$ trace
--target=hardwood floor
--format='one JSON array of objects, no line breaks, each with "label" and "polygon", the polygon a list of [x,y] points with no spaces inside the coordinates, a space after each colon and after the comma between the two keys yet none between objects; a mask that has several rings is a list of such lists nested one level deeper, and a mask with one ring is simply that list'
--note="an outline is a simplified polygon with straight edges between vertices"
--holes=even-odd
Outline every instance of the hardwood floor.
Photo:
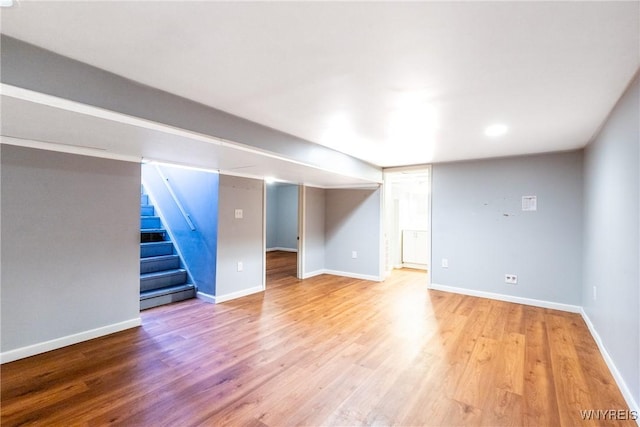
[{"label": "hardwood floor", "polygon": [[287,425],[570,426],[635,425],[634,421],[581,421],[580,410],[627,408],[582,319],[574,314],[435,291],[426,289],[426,274],[416,271],[397,271],[382,284],[326,275],[300,281],[281,258],[279,268],[273,263],[267,292],[216,305],[190,300],[141,312],[144,326],[1,366],[1,425],[78,425],[175,426],[210,425],[283,426]]},{"label": "hardwood floor", "polygon": [[267,285],[276,285],[285,278],[294,279],[297,277],[297,253],[293,252],[279,251],[271,251],[266,253],[266,275]]}]

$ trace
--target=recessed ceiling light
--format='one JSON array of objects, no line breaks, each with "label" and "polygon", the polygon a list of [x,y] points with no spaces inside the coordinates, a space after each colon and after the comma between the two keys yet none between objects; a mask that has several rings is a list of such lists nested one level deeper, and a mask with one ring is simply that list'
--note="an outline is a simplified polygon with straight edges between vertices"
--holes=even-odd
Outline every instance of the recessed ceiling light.
[{"label": "recessed ceiling light", "polygon": [[0,0],[0,7],[10,7],[14,6],[15,2],[14,0]]},{"label": "recessed ceiling light", "polygon": [[495,124],[488,126],[485,130],[485,135],[489,137],[496,137],[501,136],[507,133],[508,129],[507,125],[501,124]]}]

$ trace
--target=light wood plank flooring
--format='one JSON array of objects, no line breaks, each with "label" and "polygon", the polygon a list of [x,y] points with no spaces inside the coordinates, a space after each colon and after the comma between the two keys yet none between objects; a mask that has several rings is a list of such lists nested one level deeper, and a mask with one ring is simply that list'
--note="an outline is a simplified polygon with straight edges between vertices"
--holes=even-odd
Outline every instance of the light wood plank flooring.
[{"label": "light wood plank flooring", "polygon": [[268,291],[218,305],[191,300],[142,312],[144,326],[5,365],[1,369],[1,425],[49,425],[204,426],[371,425],[444,426],[569,426],[636,425],[631,421],[582,421],[579,410],[627,408],[582,319],[574,314],[428,290],[424,271],[399,270],[383,283],[372,282],[324,275],[302,281],[295,279],[295,265],[287,267],[283,260],[296,254],[271,253]]}]

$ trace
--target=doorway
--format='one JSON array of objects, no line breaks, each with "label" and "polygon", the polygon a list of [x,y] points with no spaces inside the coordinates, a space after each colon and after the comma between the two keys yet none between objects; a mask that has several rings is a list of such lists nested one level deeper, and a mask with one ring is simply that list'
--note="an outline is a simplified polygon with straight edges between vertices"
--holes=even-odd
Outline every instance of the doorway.
[{"label": "doorway", "polygon": [[385,171],[385,262],[387,274],[398,268],[410,268],[422,270],[428,273],[431,267],[431,167],[426,167],[407,169],[390,169]]},{"label": "doorway", "polygon": [[295,184],[276,182],[266,184],[266,218],[265,222],[266,242],[265,246],[266,252],[265,258],[266,272],[266,285],[283,279],[298,278],[299,236],[299,186]]}]

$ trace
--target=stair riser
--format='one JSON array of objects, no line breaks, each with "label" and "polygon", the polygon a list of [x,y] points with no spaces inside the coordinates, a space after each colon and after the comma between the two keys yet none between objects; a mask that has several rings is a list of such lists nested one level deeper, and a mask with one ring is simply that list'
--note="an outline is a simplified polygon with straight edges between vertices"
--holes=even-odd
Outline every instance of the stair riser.
[{"label": "stair riser", "polygon": [[191,289],[183,291],[169,294],[165,295],[156,296],[151,298],[141,299],[140,304],[140,309],[143,310],[167,304],[192,298],[196,297],[196,293],[195,289]]},{"label": "stair riser", "polygon": [[152,245],[145,245],[141,246],[140,253],[141,258],[145,258],[150,257],[166,255],[173,255],[173,244],[170,242],[163,242],[163,243]]},{"label": "stair riser", "polygon": [[140,278],[140,290],[141,292],[155,289],[159,289],[164,287],[177,285],[186,283],[187,279],[186,272],[177,272],[172,274],[164,276],[147,278]]},{"label": "stair riser", "polygon": [[166,233],[164,232],[146,232],[142,231],[141,233],[140,240],[141,243],[152,242],[156,242],[165,241],[166,239]]},{"label": "stair riser", "polygon": [[160,218],[156,217],[141,217],[140,226],[141,229],[161,228],[161,223]]},{"label": "stair riser", "polygon": [[180,268],[180,261],[177,255],[167,259],[162,259],[158,260],[150,259],[142,259],[140,263],[140,274],[156,272],[167,270],[172,270]]},{"label": "stair riser", "polygon": [[155,211],[154,206],[150,205],[146,206],[141,206],[141,216],[153,216],[155,215]]},{"label": "stair riser", "polygon": [[[181,261],[178,255],[174,254],[175,250],[169,234],[163,229],[162,222],[159,217],[155,215],[155,208],[150,203],[149,196],[141,193],[140,222],[140,306],[141,310],[196,297],[196,287],[192,284],[188,283],[189,279],[186,270],[180,268]],[[141,187],[141,192],[143,193],[145,188]]]}]

